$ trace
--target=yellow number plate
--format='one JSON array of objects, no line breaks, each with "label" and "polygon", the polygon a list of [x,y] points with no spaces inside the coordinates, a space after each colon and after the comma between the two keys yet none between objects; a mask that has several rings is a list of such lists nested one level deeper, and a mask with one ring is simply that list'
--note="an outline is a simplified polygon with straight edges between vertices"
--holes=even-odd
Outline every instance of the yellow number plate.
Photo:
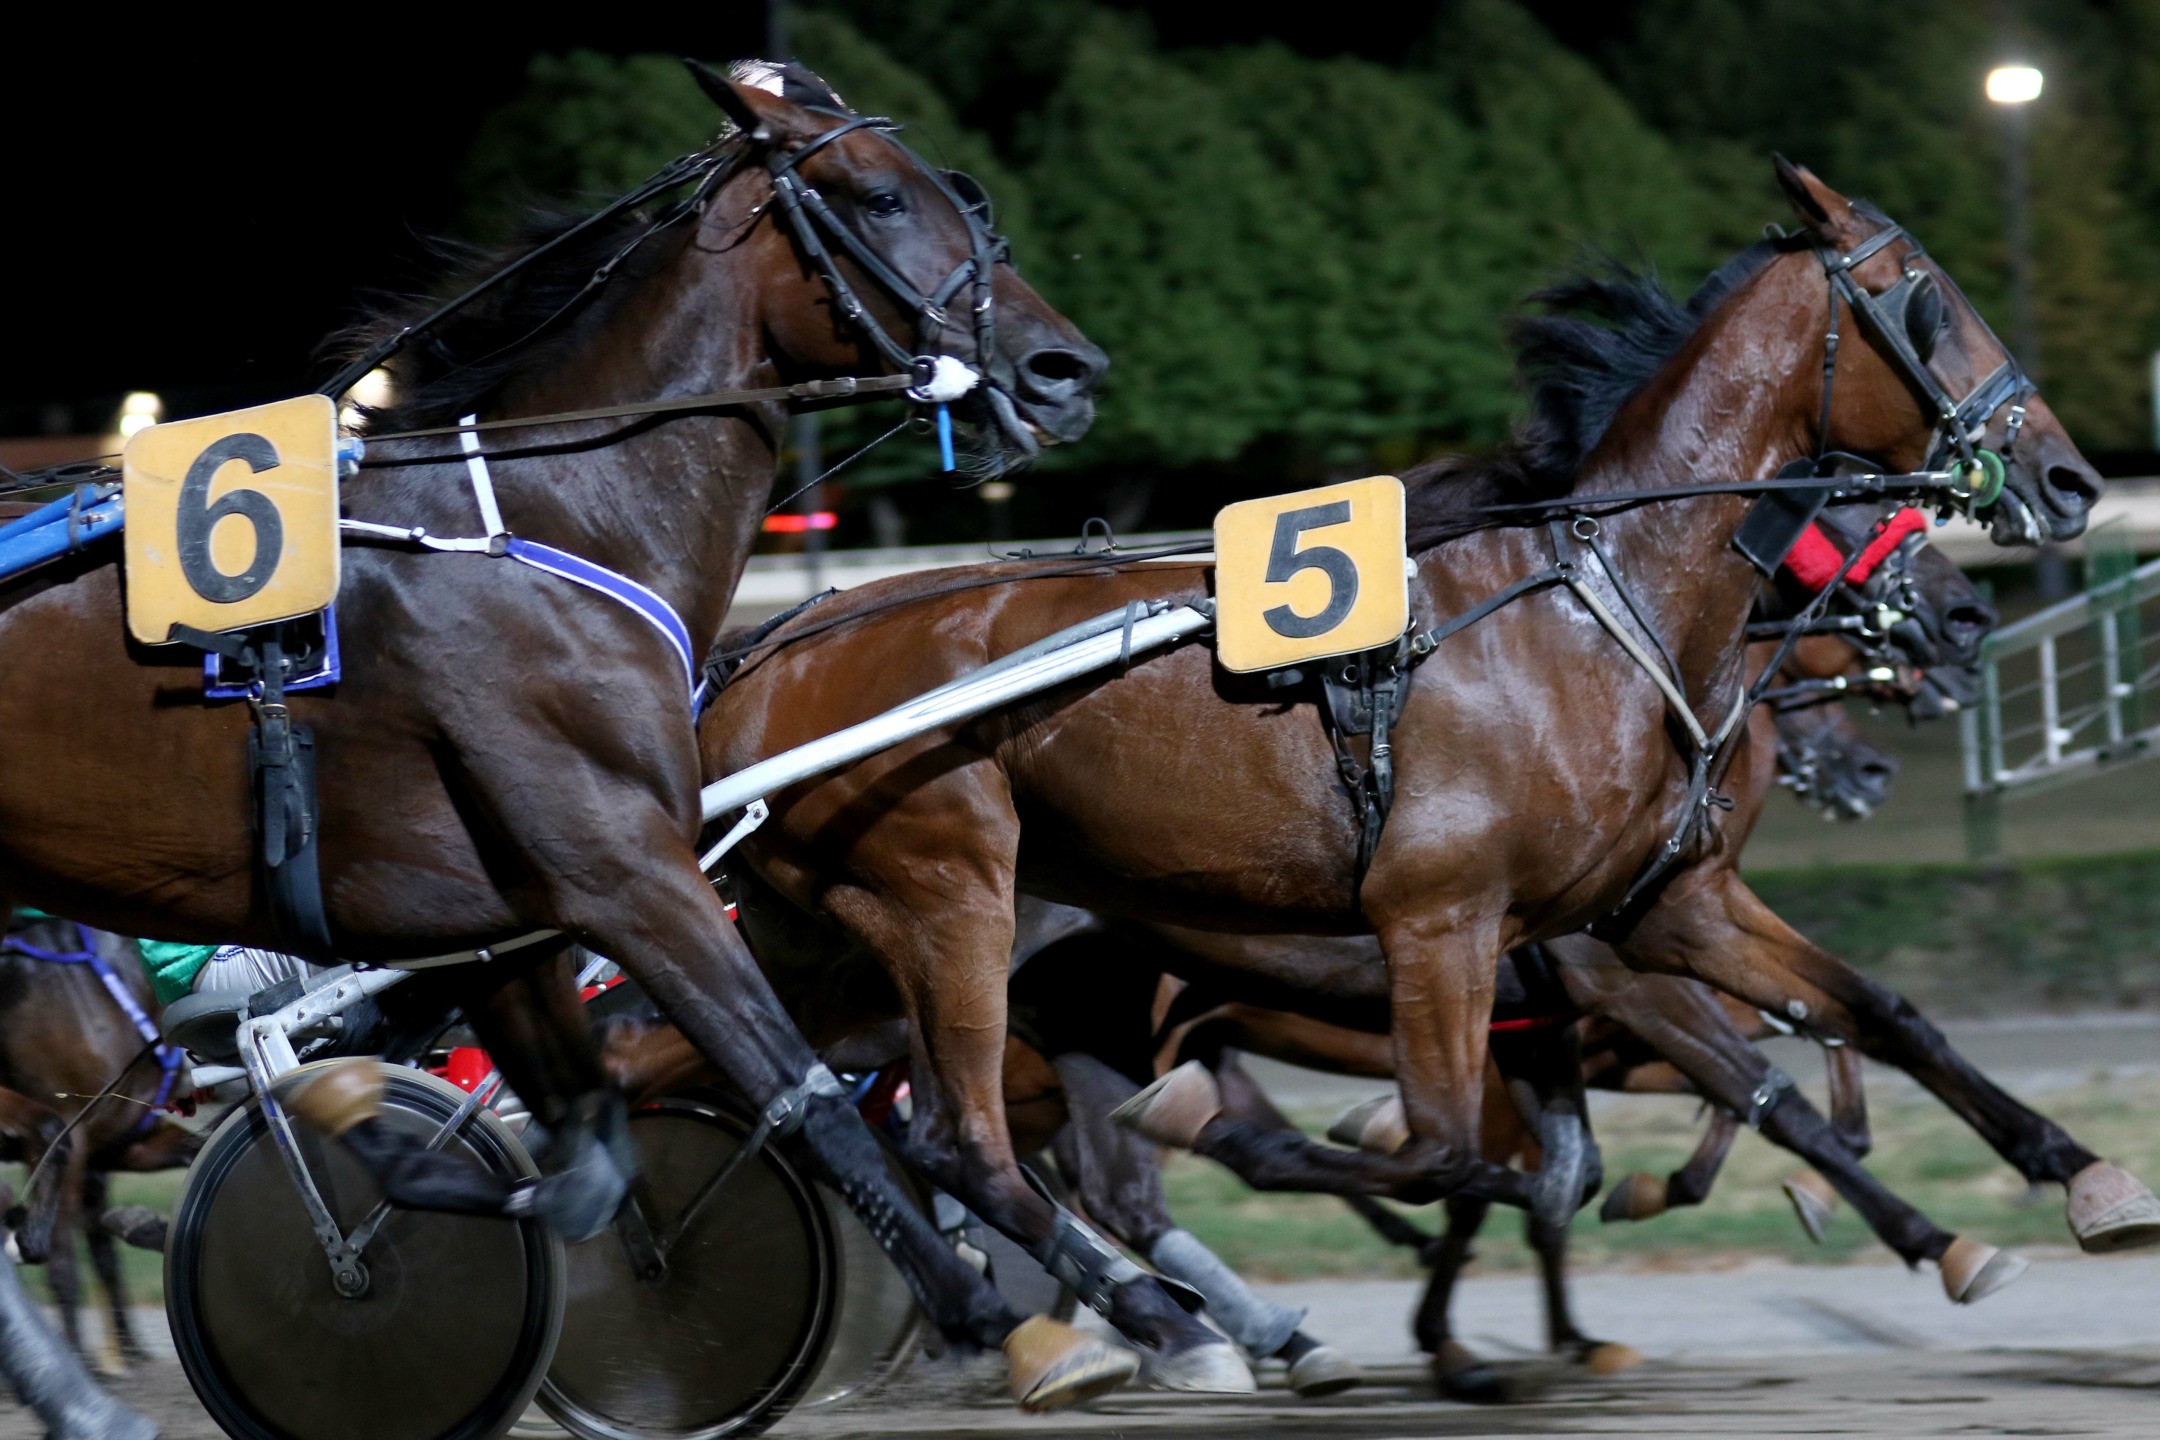
[{"label": "yellow number plate", "polygon": [[320,611],[336,597],[340,573],[335,407],[329,398],[315,394],[229,413],[148,427],[131,438],[124,451],[125,571],[129,631],[149,645],[166,643],[176,623],[216,633]]},{"label": "yellow number plate", "polygon": [[1399,637],[1408,625],[1404,486],[1390,475],[1230,505],[1215,518],[1218,659],[1231,672],[1259,671],[1376,647]]}]

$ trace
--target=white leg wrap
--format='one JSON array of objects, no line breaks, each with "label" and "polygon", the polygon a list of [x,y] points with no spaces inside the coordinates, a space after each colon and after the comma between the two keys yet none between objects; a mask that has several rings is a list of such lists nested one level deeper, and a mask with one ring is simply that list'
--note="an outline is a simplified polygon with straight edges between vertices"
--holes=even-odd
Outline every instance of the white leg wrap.
[{"label": "white leg wrap", "polygon": [[1285,1345],[1304,1319],[1306,1311],[1263,1300],[1224,1262],[1189,1232],[1173,1228],[1157,1241],[1148,1258],[1164,1274],[1193,1286],[1206,1298],[1206,1312],[1235,1341],[1257,1358],[1274,1354]]}]

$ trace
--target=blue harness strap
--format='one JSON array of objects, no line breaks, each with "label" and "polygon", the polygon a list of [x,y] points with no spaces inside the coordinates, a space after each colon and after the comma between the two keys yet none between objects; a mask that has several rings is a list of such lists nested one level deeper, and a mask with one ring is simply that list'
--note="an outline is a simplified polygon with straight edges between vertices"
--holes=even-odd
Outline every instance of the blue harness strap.
[{"label": "blue harness strap", "polygon": [[180,1048],[164,1044],[158,1028],[126,983],[96,948],[87,929],[78,922],[74,922],[79,949],[72,951],[47,950],[11,934],[0,941],[0,951],[11,951],[42,962],[65,965],[84,964],[90,968],[145,1042],[151,1044],[162,1071],[158,1089],[147,1110],[130,1133],[132,1138],[148,1131],[176,1088],[178,1073],[186,1061]]},{"label": "blue harness strap", "polygon": [[695,691],[702,688],[698,682],[696,661],[686,626],[669,603],[648,587],[617,572],[551,546],[510,536],[505,542],[505,557],[586,587],[617,601],[650,623],[672,647],[683,664],[687,685]]},{"label": "blue harness strap", "polygon": [[77,487],[71,494],[51,502],[0,527],[0,581],[72,552],[123,527],[122,499],[113,485],[86,485]]},{"label": "blue harness strap", "polygon": [[[658,632],[681,661],[694,714],[702,711],[707,695],[687,627],[673,607],[653,589],[602,565],[548,545],[514,536],[504,523],[479,438],[470,428],[460,431],[460,445],[486,536],[470,538],[435,537],[418,527],[405,529],[346,518],[339,523],[344,532],[417,545],[425,549],[510,559],[593,590],[630,609]],[[475,426],[476,415],[466,415],[459,424]]]}]

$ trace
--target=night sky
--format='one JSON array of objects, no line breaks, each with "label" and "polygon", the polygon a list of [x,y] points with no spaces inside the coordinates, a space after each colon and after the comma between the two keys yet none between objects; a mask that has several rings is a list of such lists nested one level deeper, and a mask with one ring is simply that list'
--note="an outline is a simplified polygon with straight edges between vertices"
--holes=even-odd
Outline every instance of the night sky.
[{"label": "night sky", "polygon": [[[106,10],[95,28],[55,22],[35,40],[18,32],[0,97],[0,134],[6,135],[0,434],[98,428],[126,389],[162,391],[173,414],[224,408],[288,394],[322,377],[313,349],[347,318],[361,290],[414,279],[419,235],[444,227],[459,210],[458,167],[482,115],[517,94],[531,55],[583,46],[610,52],[692,53],[718,59],[763,49],[764,6],[752,0],[680,10],[681,22],[550,18],[539,8],[504,13],[500,26],[451,23],[433,9],[366,7],[306,12],[306,20],[229,36],[161,34]],[[1313,53],[1349,52],[1398,61],[1432,21],[1434,2],[1359,8],[1352,28],[1330,7],[1240,7],[1236,17],[1180,0],[1116,0],[1152,12],[1164,43],[1184,46],[1278,38]],[[1532,5],[1573,44],[1606,39],[1624,6]],[[371,24],[369,16],[422,14],[425,26]]]}]

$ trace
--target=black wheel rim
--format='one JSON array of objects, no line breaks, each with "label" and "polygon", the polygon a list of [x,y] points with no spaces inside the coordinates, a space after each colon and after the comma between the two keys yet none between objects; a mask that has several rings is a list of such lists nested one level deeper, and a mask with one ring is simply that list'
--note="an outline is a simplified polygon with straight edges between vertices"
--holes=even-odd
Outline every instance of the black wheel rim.
[{"label": "black wheel rim", "polygon": [[[561,1245],[537,1223],[393,1211],[366,1251],[370,1290],[358,1300],[341,1298],[257,1105],[251,1103],[224,1121],[195,1163],[176,1210],[166,1265],[167,1307],[180,1360],[198,1397],[227,1434],[247,1440],[475,1440],[501,1432],[529,1403],[554,1347],[561,1316]],[[347,1231],[373,1208],[377,1191],[342,1148],[301,1134],[301,1149],[334,1216]],[[388,1076],[383,1118],[399,1128],[430,1137],[464,1096],[430,1077],[403,1071]],[[493,1116],[482,1112],[450,1144],[502,1174],[531,1175],[531,1161]]]},{"label": "black wheel rim", "polygon": [[[670,1253],[665,1277],[653,1282],[636,1279],[622,1242],[613,1231],[569,1250],[563,1337],[538,1398],[542,1407],[565,1427],[589,1440],[693,1440],[752,1433],[784,1414],[814,1377],[832,1336],[840,1271],[833,1227],[814,1189],[780,1154],[769,1148],[702,1209]],[[671,1097],[636,1111],[631,1120],[643,1171],[637,1199],[656,1230],[672,1224],[692,1197],[736,1151],[749,1125],[725,1108],[702,1098]]]}]

